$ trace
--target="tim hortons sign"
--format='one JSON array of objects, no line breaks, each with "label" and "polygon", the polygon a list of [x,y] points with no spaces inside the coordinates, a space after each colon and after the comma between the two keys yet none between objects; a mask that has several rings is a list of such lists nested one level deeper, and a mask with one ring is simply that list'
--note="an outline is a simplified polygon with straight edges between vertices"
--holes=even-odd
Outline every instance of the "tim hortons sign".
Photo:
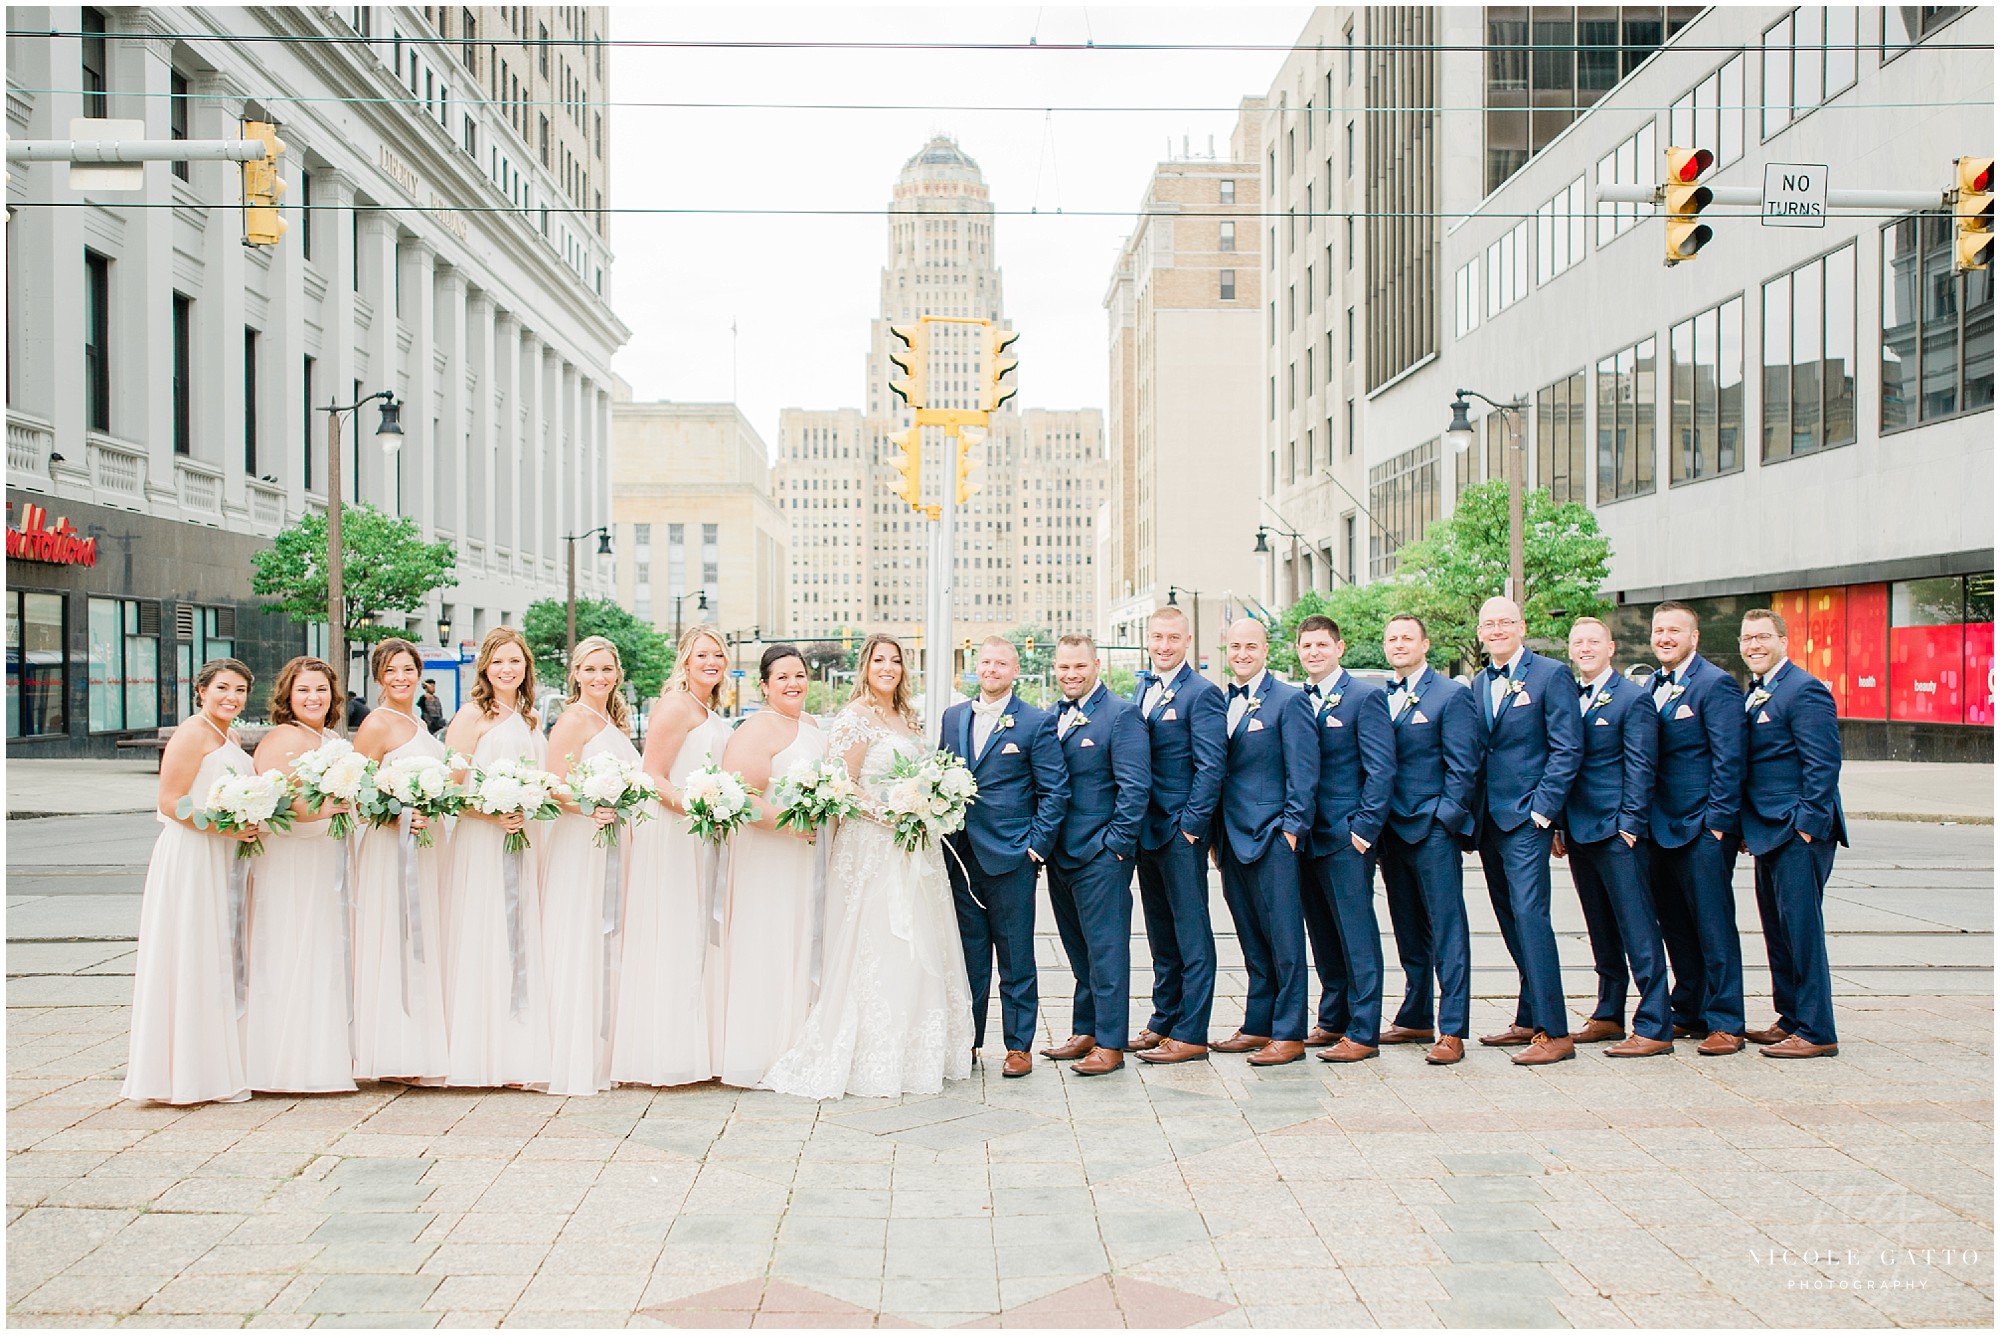
[{"label": "tim hortons sign", "polygon": [[9,526],[6,531],[6,554],[9,559],[20,559],[54,564],[94,567],[97,559],[97,539],[82,537],[66,518],[59,517],[49,526],[47,512],[40,506],[29,504],[22,507],[20,526]]}]

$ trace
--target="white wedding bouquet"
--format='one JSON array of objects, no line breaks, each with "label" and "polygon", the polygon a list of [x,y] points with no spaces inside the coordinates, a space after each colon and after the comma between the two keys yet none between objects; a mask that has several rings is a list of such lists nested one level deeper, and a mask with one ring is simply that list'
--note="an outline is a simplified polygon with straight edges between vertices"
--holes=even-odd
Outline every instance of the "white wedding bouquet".
[{"label": "white wedding bouquet", "polygon": [[458,813],[465,801],[465,790],[452,778],[455,763],[463,765],[463,757],[438,758],[413,754],[383,761],[376,766],[369,789],[365,790],[357,807],[371,823],[380,826],[396,822],[405,810],[426,816],[426,827],[415,832],[418,847],[431,847],[434,841],[430,823]]},{"label": "white wedding bouquet", "polygon": [[859,809],[859,790],[844,763],[838,760],[803,761],[772,785],[770,803],[779,810],[775,825],[781,830],[790,829],[810,835],[834,820],[852,817]]},{"label": "white wedding bouquet", "polygon": [[[231,835],[259,825],[278,830],[290,830],[295,818],[290,808],[293,791],[282,772],[258,774],[225,774],[217,778],[198,807],[191,793],[180,800],[175,811],[181,818],[190,820],[197,829],[212,829]],[[265,852],[261,837],[239,844],[235,856],[247,859]]]},{"label": "white wedding bouquet", "polygon": [[353,812],[358,809],[364,793],[372,785],[377,763],[360,753],[346,740],[337,737],[328,740],[300,757],[293,767],[291,783],[294,792],[316,816],[327,802],[347,803],[350,810],[335,813],[330,819],[328,833],[335,840],[344,840],[353,828]]},{"label": "white wedding bouquet", "polygon": [[687,813],[689,834],[718,845],[740,827],[754,820],[753,791],[740,774],[723,770],[712,762],[689,776],[682,788],[682,805]]},{"label": "white wedding bouquet", "polygon": [[[503,759],[474,772],[466,800],[474,810],[489,816],[505,816],[519,813],[527,820],[552,820],[562,813],[555,796],[562,786],[554,775],[522,760]],[[525,828],[508,833],[503,843],[503,854],[522,853],[531,845]]]},{"label": "white wedding bouquet", "polygon": [[967,809],[976,798],[978,785],[960,757],[940,749],[919,759],[899,754],[885,776],[882,794],[896,844],[907,851],[915,851],[939,837],[963,829]]},{"label": "white wedding bouquet", "polygon": [[594,836],[594,843],[608,848],[617,842],[619,824],[629,815],[639,822],[653,818],[645,804],[659,796],[656,783],[639,763],[607,753],[585,757],[571,764],[566,785],[573,799],[585,815],[591,815],[601,808],[610,807],[617,813],[618,820],[599,828]]}]

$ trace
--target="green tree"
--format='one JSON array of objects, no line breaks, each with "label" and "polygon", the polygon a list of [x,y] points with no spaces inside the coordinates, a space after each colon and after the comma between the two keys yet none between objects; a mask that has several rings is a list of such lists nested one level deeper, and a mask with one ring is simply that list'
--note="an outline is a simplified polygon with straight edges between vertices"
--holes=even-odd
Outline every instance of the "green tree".
[{"label": "green tree", "polygon": [[[383,613],[413,614],[422,611],[431,591],[456,585],[454,545],[447,541],[426,543],[413,518],[389,515],[373,505],[343,506],[342,563],[345,636],[349,643],[370,643],[403,633],[374,619]],[[309,511],[277,534],[271,546],[252,554],[252,588],[272,611],[300,623],[324,623],[328,604],[327,524],[324,513]]]},{"label": "green tree", "polygon": [[[1423,539],[1398,551],[1397,581],[1407,587],[1411,608],[1425,618],[1434,650],[1443,652],[1447,661],[1476,662],[1481,654],[1475,627],[1480,603],[1504,590],[1508,564],[1508,506],[1506,482],[1496,480],[1467,489],[1450,517],[1432,524]],[[1590,509],[1576,502],[1555,503],[1546,489],[1534,488],[1523,493],[1524,569],[1527,595],[1523,609],[1529,639],[1566,640],[1569,623],[1579,615],[1608,615],[1609,605],[1599,594],[1608,576],[1611,548]]]},{"label": "green tree", "polygon": [[[673,664],[673,649],[663,632],[608,598],[579,598],[576,603],[577,640],[599,634],[617,645],[625,676],[641,702],[657,694]],[[523,616],[522,629],[535,658],[537,675],[543,687],[566,690],[567,621],[565,600],[550,598],[531,603]]]},{"label": "green tree", "polygon": [[[1004,633],[1003,637],[1013,643],[1020,659],[1020,677],[1025,678],[1039,678],[1052,669],[1057,635],[1050,627],[1029,623],[1023,623]],[[1034,644],[1032,652],[1025,646],[1031,638]]]},{"label": "green tree", "polygon": [[1308,592],[1284,610],[1271,647],[1270,667],[1296,680],[1301,673],[1296,650],[1298,626],[1307,615],[1319,614],[1332,618],[1340,628],[1346,646],[1342,665],[1357,669],[1386,669],[1388,665],[1382,651],[1382,631],[1389,617],[1404,608],[1410,595],[1407,586],[1398,580],[1383,580],[1359,586],[1347,585],[1328,592]]}]

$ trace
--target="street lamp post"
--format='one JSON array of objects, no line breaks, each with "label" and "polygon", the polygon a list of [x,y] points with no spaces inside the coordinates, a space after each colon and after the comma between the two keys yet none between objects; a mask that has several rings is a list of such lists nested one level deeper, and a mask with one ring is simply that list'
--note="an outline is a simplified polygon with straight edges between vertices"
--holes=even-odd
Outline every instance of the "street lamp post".
[{"label": "street lamp post", "polygon": [[705,587],[689,593],[685,593],[676,597],[675,642],[677,649],[683,632],[683,607],[687,598],[694,597],[698,598],[697,611],[707,612],[709,606]]},{"label": "street lamp post", "polygon": [[320,409],[328,414],[327,469],[327,562],[329,635],[328,660],[347,672],[343,536],[342,532],[343,510],[341,454],[341,420],[344,414],[354,413],[370,402],[381,401],[376,438],[389,455],[399,448],[403,434],[399,418],[401,404],[391,390],[381,390],[346,405],[330,404]]},{"label": "street lamp post", "polygon": [[1181,593],[1188,593],[1192,600],[1193,614],[1191,620],[1191,632],[1195,649],[1194,666],[1197,673],[1203,670],[1203,652],[1200,634],[1200,591],[1176,586],[1169,584],[1168,589],[1168,606],[1178,606],[1177,595]]},{"label": "street lamp post", "polygon": [[1455,453],[1463,454],[1471,448],[1476,435],[1468,417],[1468,397],[1478,399],[1502,413],[1507,423],[1509,435],[1507,469],[1509,504],[1509,579],[1508,596],[1518,605],[1526,605],[1525,582],[1523,496],[1525,468],[1521,438],[1522,414],[1528,404],[1524,398],[1502,403],[1476,391],[1458,388],[1451,406],[1452,416],[1446,435]]},{"label": "street lamp post", "polygon": [[566,644],[565,667],[573,657],[576,643],[576,543],[594,537],[598,539],[597,556],[611,556],[613,549],[612,536],[608,526],[599,526],[577,535],[564,535],[562,539],[566,545],[567,583],[566,606]]},{"label": "street lamp post", "polygon": [[[1274,532],[1292,539],[1290,590],[1293,601],[1299,596],[1298,582],[1299,544],[1303,539],[1303,535],[1281,524],[1270,525],[1260,524],[1252,554],[1272,556],[1267,540],[1267,533]],[[1271,596],[1275,601],[1275,571],[1273,571]]]}]

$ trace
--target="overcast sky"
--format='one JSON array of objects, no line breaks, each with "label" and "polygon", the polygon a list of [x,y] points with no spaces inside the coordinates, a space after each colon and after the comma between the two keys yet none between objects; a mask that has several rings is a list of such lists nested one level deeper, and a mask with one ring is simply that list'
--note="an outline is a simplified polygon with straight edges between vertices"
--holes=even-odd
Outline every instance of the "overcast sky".
[{"label": "overcast sky", "polygon": [[[1022,406],[1105,407],[1106,323],[1102,303],[1113,263],[1154,165],[1182,145],[1225,157],[1239,98],[1267,90],[1282,52],[1067,52],[749,51],[614,47],[610,74],[612,102],[890,103],[914,110],[683,109],[617,105],[612,117],[612,203],[626,208],[885,209],[899,169],[933,132],[949,132],[981,167],[998,210],[1039,208],[1044,216],[997,219],[995,233],[1008,315],[1020,331]],[[774,451],[781,409],[862,406],[868,322],[876,312],[887,236],[883,217],[765,217],[720,215],[615,215],[614,307],[633,333],[613,365],[641,400],[719,401],[733,397]],[[729,7],[616,7],[611,38],[923,42],[1212,42],[1290,45],[1312,11],[1307,7]],[[1109,106],[1141,111],[1043,113],[1047,106]],[[1056,209],[1124,211],[1125,217],[1055,217]],[[967,111],[948,108],[999,103],[1032,111]],[[738,329],[732,372],[731,321]]]}]

